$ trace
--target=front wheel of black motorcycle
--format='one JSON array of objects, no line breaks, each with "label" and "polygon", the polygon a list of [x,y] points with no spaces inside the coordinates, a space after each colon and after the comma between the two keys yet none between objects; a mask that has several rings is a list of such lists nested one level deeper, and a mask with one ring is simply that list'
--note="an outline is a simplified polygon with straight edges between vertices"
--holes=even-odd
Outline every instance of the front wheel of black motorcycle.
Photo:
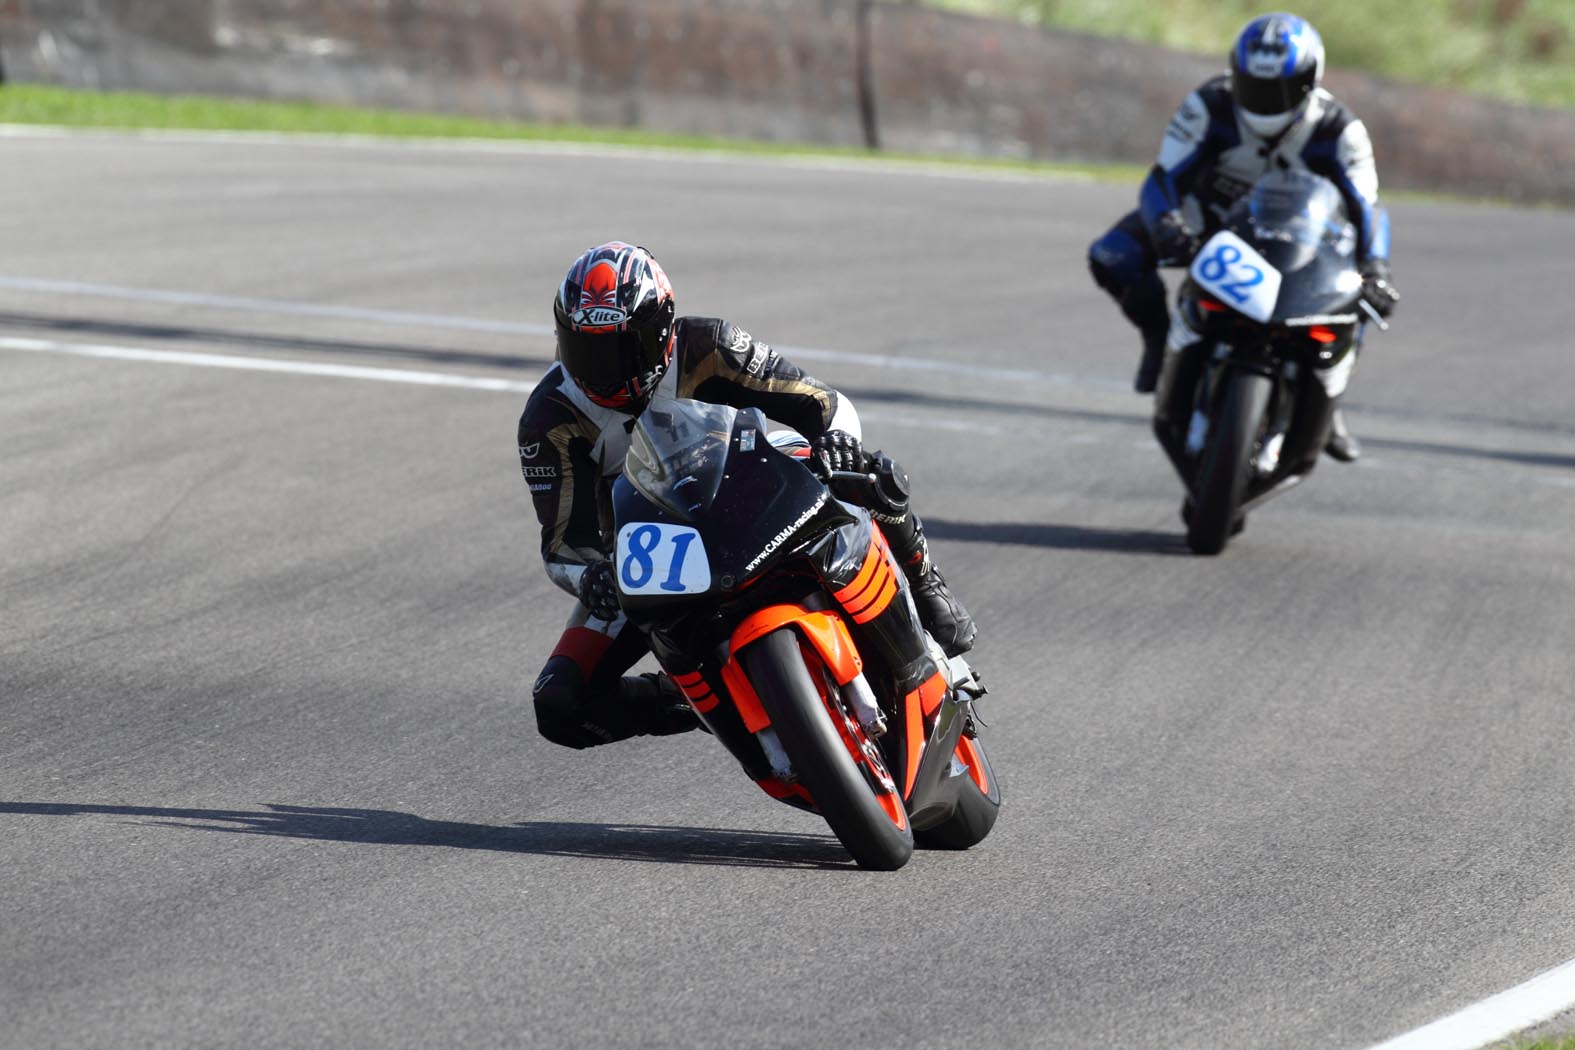
[{"label": "front wheel of black motorcycle", "polygon": [[977,844],[989,834],[998,816],[1001,797],[999,783],[978,738],[964,735],[958,741],[953,760],[952,778],[957,785],[957,804],[953,814],[940,824],[915,832],[915,841],[920,847],[930,849],[965,850]]},{"label": "front wheel of black motorcycle", "polygon": [[1268,376],[1237,370],[1226,377],[1219,414],[1211,426],[1207,444],[1196,475],[1186,537],[1189,548],[1199,555],[1216,555],[1222,552],[1229,540],[1246,488],[1250,466],[1262,428],[1272,385]]},{"label": "front wheel of black motorcycle", "polygon": [[888,791],[870,780],[890,779],[882,765],[870,778],[863,773],[832,719],[838,716],[828,706],[809,671],[795,631],[785,627],[750,645],[741,655],[744,667],[801,783],[815,802],[816,808],[860,867],[877,870],[897,870],[911,858],[915,839],[901,799],[893,787]]}]

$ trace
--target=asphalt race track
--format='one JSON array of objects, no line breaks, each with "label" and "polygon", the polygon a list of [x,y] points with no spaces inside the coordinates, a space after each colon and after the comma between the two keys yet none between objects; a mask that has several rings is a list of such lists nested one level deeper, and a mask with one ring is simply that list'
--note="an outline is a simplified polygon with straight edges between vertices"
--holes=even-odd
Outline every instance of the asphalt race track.
[{"label": "asphalt race track", "polygon": [[[0,1047],[971,1047],[1362,1048],[1418,1027],[1575,957],[1575,425],[1569,277],[1575,214],[1405,200],[1394,206],[1400,308],[1392,332],[1372,335],[1347,403],[1367,456],[1353,467],[1326,460],[1305,486],[1260,510],[1222,558],[1187,555],[1177,512],[1181,493],[1128,386],[1138,340],[1086,276],[1084,246],[1133,201],[1136,187],[685,156],[18,134],[0,147]],[[1008,796],[994,835],[969,854],[922,853],[895,875],[858,872],[820,822],[761,795],[713,740],[697,734],[572,753],[537,737],[526,691],[569,609],[545,578],[512,436],[526,388],[551,362],[549,296],[579,250],[614,236],[651,246],[674,279],[682,313],[725,314],[851,394],[869,441],[906,462],[943,569],[981,622],[990,750]]]}]

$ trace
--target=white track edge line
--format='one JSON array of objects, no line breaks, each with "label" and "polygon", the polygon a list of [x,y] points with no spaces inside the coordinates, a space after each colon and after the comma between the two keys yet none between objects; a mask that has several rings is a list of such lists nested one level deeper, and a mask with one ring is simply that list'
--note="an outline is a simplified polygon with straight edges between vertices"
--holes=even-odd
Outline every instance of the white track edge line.
[{"label": "white track edge line", "polygon": [[[26,277],[0,274],[0,289],[204,307],[231,310],[373,322],[398,326],[476,331],[499,334],[547,338],[555,334],[551,325],[327,304],[319,304],[160,289],[150,289]],[[987,366],[947,360],[778,345],[778,349],[792,357],[842,362],[872,367],[931,372],[997,380],[1013,383],[1035,382],[1068,387],[1126,390],[1126,384],[1038,370]]]},{"label": "white track edge line", "polygon": [[330,304],[321,304],[160,289],[137,288],[81,282],[0,275],[0,289],[157,303],[276,314],[376,322],[399,326],[479,331],[492,333],[551,337],[555,332],[551,325],[513,322]]},{"label": "white track edge line", "polygon": [[[0,350],[50,353],[114,360],[353,379],[524,394],[534,391],[536,383],[475,376],[293,361],[220,354],[209,354],[101,344],[84,344],[19,337],[0,337]],[[861,412],[861,416],[890,425],[920,426],[925,429],[996,435],[1011,433],[1007,427],[965,420],[917,420],[909,413],[888,413],[877,410]]]},{"label": "white track edge line", "polygon": [[215,354],[207,354],[99,344],[82,344],[15,337],[0,337],[0,349],[52,353],[119,360],[354,379],[528,394],[535,389],[536,383],[476,376],[294,361]]},{"label": "white track edge line", "polygon": [[1368,1050],[1477,1050],[1541,1023],[1575,1006],[1575,958],[1512,988],[1485,999],[1422,1027],[1373,1046]]}]

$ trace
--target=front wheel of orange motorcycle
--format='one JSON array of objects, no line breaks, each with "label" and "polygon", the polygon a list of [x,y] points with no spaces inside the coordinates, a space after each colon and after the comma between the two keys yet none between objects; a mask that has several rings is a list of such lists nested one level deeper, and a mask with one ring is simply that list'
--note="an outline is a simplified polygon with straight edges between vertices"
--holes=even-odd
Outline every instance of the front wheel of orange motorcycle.
[{"label": "front wheel of orange motorcycle", "polygon": [[873,746],[862,760],[873,768],[863,769],[833,718],[844,717],[829,706],[805,662],[806,656],[793,629],[784,627],[749,645],[740,658],[799,780],[815,802],[816,808],[860,867],[875,870],[897,870],[910,859],[915,837],[898,792]]}]

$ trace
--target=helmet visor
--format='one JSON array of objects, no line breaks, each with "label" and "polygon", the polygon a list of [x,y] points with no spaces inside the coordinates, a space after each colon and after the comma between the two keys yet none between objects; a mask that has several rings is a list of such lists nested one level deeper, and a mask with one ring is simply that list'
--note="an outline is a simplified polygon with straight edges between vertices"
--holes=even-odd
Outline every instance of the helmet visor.
[{"label": "helmet visor", "polygon": [[648,354],[645,341],[638,331],[590,333],[560,329],[557,333],[558,357],[571,378],[591,389],[615,389],[643,376],[661,362],[658,355]]},{"label": "helmet visor", "polygon": [[1247,112],[1265,116],[1275,116],[1289,112],[1300,106],[1312,88],[1317,71],[1310,68],[1305,72],[1290,77],[1260,78],[1236,69],[1232,75],[1232,91],[1236,104]]},{"label": "helmet visor", "polygon": [[653,386],[666,361],[666,346],[656,346],[647,341],[648,335],[641,332],[576,332],[558,328],[558,357],[569,376],[593,397],[610,402]]}]

